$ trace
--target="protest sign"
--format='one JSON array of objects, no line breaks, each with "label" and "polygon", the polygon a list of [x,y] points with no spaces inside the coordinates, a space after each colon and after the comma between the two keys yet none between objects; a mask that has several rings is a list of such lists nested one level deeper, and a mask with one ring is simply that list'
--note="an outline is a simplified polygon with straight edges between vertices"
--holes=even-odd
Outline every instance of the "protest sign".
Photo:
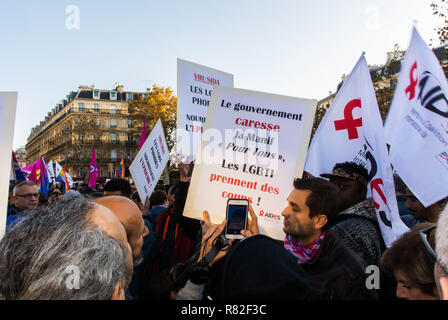
[{"label": "protest sign", "polygon": [[409,230],[400,218],[397,205],[392,170],[388,157],[382,122],[369,70],[365,57],[362,55],[339,91],[318,127],[308,152],[305,170],[315,176],[325,173],[331,173],[335,163],[354,162],[366,168],[369,174],[369,180],[368,191],[372,196],[383,238],[388,247],[405,232]]},{"label": "protest sign", "polygon": [[160,118],[159,119],[129,168],[132,178],[134,181],[141,200],[144,203],[147,197],[150,196],[156,185],[166,165],[169,158],[169,152],[162,126]]},{"label": "protest sign", "polygon": [[[0,181],[4,182],[9,181],[11,168],[11,159],[12,155],[14,130],[15,119],[17,99],[17,92],[0,92],[0,144],[1,152],[4,156],[0,158]],[[6,228],[7,208],[9,191],[9,187],[8,183],[0,183],[0,240],[3,236]]]},{"label": "protest sign", "polygon": [[194,158],[199,148],[206,118],[214,85],[222,86],[233,87],[233,75],[201,65],[180,59],[177,62],[177,153],[183,156],[188,156]]},{"label": "protest sign", "polygon": [[394,168],[407,186],[425,207],[427,207],[448,196],[448,87],[446,78],[442,68],[436,56],[414,28],[410,45],[406,53],[393,99],[385,124],[386,136],[391,146],[390,151],[390,158]]},{"label": "protest sign", "polygon": [[248,199],[258,217],[260,232],[279,240],[284,239],[282,210],[287,206],[287,198],[293,187],[293,178],[302,176],[303,168],[312,127],[317,101],[270,94],[221,86],[215,87],[211,98],[201,145],[194,168],[184,211],[185,216],[203,220],[203,210],[208,210],[212,223],[220,223],[225,217],[227,199],[232,198]]}]

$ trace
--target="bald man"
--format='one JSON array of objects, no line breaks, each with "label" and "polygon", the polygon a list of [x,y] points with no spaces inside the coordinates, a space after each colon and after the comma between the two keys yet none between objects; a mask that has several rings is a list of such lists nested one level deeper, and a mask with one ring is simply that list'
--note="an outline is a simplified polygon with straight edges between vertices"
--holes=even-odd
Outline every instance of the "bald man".
[{"label": "bald man", "polygon": [[[123,224],[113,211],[106,207],[100,204],[96,203],[95,205],[95,209],[90,216],[90,220],[92,224],[96,225],[99,229],[107,234],[111,237],[120,242],[128,249],[127,264],[131,268],[133,264],[133,252],[131,247],[127,239],[127,232]],[[125,300],[125,288],[121,288],[117,283],[111,300]]]},{"label": "bald man", "polygon": [[133,201],[128,198],[120,196],[108,196],[106,197],[96,199],[95,202],[109,209],[116,215],[123,225],[126,231],[127,239],[132,251],[134,266],[139,264],[143,261],[142,252],[143,238],[148,235],[149,231],[144,222],[140,209]]}]

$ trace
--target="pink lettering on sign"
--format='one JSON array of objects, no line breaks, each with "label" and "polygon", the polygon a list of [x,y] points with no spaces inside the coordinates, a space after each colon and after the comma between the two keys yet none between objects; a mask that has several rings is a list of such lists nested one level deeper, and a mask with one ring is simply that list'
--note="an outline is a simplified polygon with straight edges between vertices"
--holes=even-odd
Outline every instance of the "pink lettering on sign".
[{"label": "pink lettering on sign", "polygon": [[165,153],[164,145],[163,145],[161,136],[159,134],[158,140],[161,147],[162,152],[163,156]]},{"label": "pink lettering on sign", "polygon": [[211,77],[206,77],[203,75],[196,73],[194,73],[194,80],[200,82],[212,85],[220,85],[220,84],[219,80],[215,79]]}]

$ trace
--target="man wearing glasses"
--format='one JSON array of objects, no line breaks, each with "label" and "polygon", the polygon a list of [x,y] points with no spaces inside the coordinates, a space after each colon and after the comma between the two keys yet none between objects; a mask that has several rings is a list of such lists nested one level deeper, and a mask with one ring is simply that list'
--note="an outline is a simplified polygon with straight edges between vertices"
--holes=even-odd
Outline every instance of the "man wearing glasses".
[{"label": "man wearing glasses", "polygon": [[38,186],[34,182],[30,181],[24,181],[19,183],[14,187],[13,192],[13,197],[14,205],[8,210],[7,217],[7,231],[15,224],[21,219],[22,212],[26,210],[31,210],[37,208],[39,201],[39,197]]}]

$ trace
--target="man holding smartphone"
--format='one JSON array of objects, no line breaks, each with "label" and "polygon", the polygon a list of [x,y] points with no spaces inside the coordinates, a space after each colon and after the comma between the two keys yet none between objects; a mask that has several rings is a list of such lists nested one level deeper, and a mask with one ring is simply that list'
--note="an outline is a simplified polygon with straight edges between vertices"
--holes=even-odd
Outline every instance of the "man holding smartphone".
[{"label": "man holding smartphone", "polygon": [[[289,205],[281,212],[284,219],[284,229],[285,234],[284,247],[298,262],[310,277],[311,285],[313,292],[312,299],[377,299],[377,292],[367,290],[365,283],[366,277],[366,264],[359,255],[346,246],[332,231],[328,230],[329,222],[337,215],[338,190],[332,183],[320,178],[294,180],[294,187],[287,199]],[[210,227],[203,237],[203,244],[199,260],[212,250],[215,239],[223,233],[226,227],[226,219],[219,225],[211,225],[206,210],[204,216],[204,222]],[[248,219],[247,230],[240,231],[244,237],[259,234],[257,218],[251,206],[249,206],[250,219]],[[225,256],[228,251],[221,251],[210,261],[209,267]],[[187,299],[192,298],[185,292],[179,291],[179,298]],[[190,287],[188,283],[185,289],[192,289],[196,284]],[[201,293],[205,284],[199,284],[202,288]],[[229,241],[230,246],[234,240]]]}]

